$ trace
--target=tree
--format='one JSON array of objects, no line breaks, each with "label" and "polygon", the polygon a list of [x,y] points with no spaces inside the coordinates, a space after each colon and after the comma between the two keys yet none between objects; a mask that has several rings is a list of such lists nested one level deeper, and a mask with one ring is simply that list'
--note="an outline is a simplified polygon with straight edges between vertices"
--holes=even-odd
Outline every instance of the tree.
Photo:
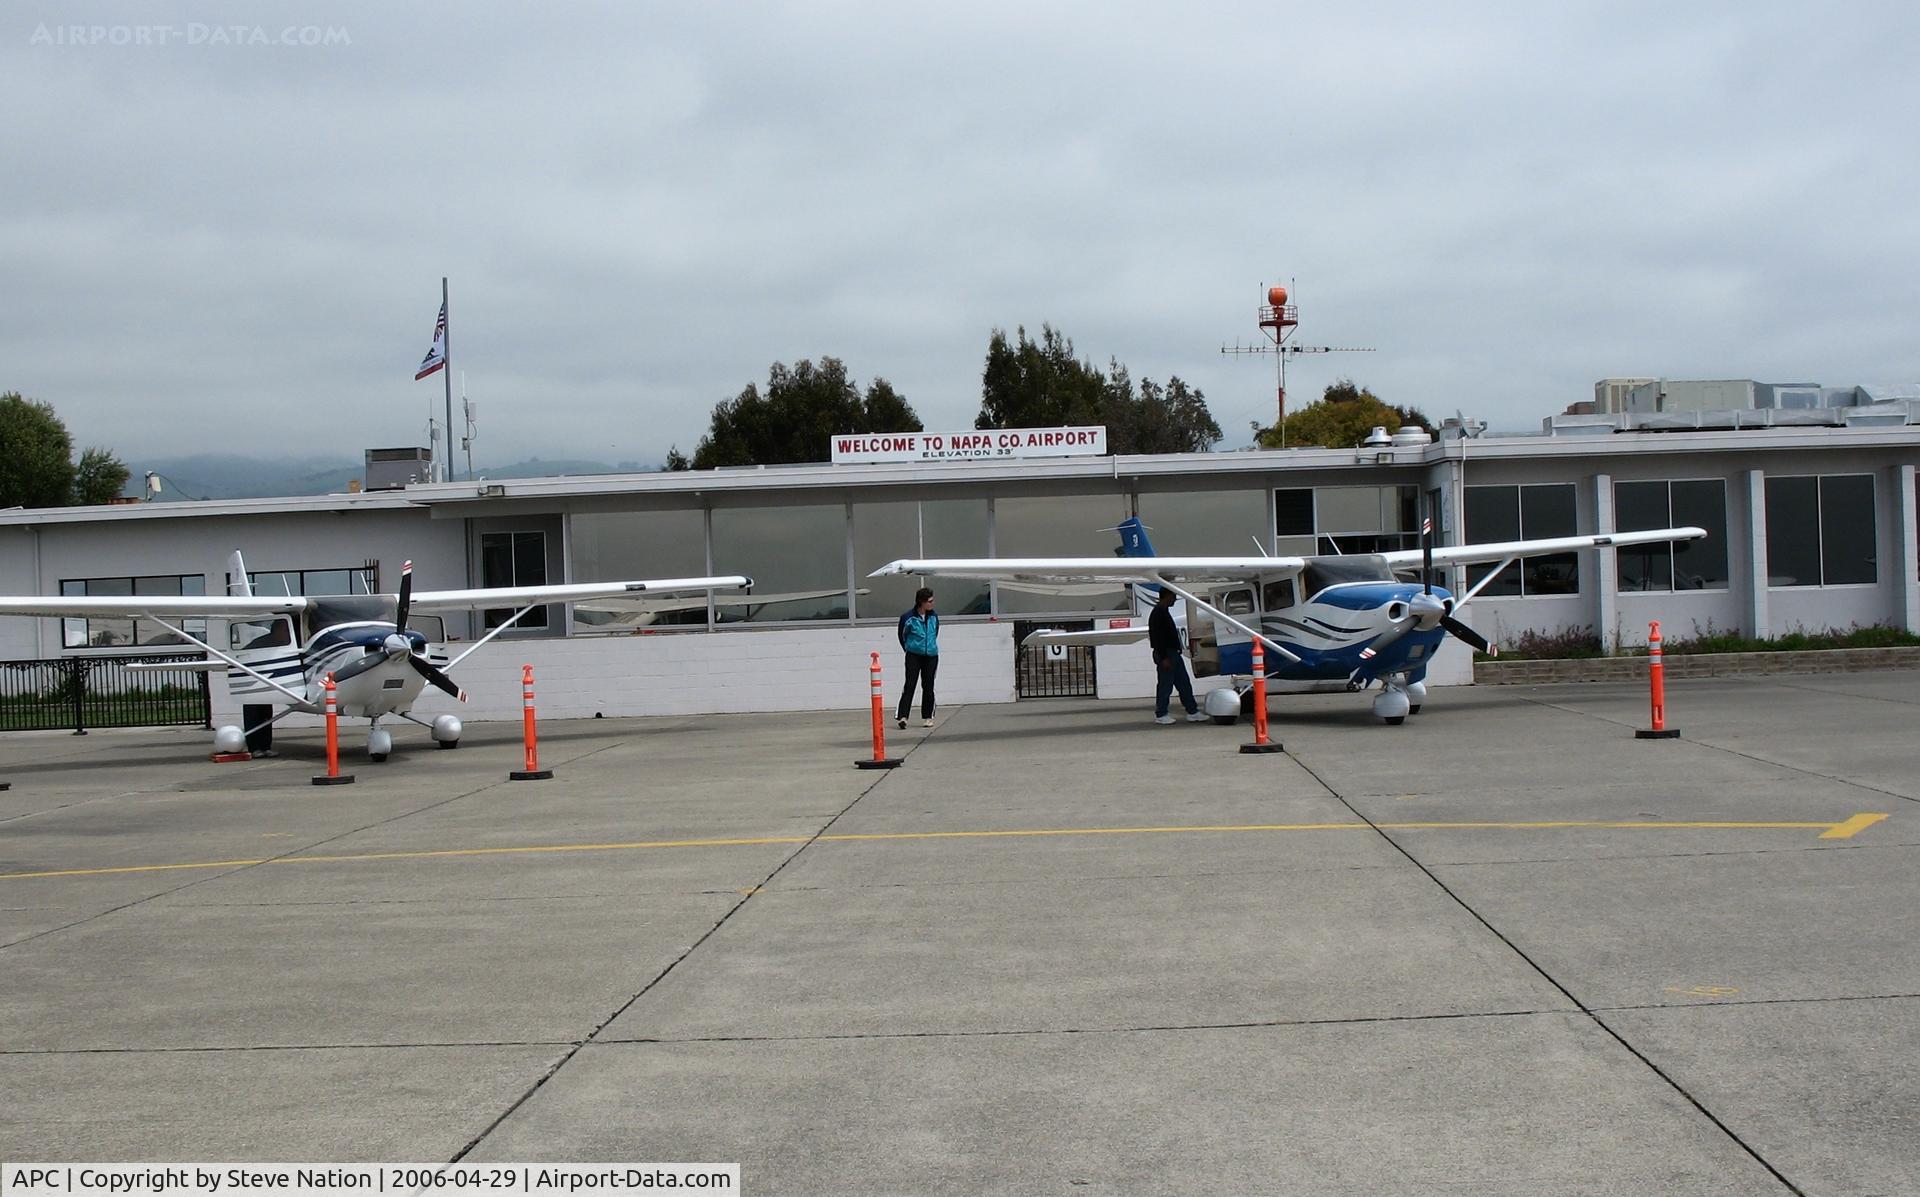
[{"label": "tree", "polygon": [[83,454],[75,470],[71,502],[81,505],[105,504],[121,496],[130,475],[128,467],[109,451],[100,447],[89,447]]},{"label": "tree", "polygon": [[0,506],[47,507],[68,505],[72,501],[74,482],[71,439],[65,426],[48,403],[23,398],[19,392],[0,393],[0,444],[6,447],[0,454]]},{"label": "tree", "polygon": [[[1369,390],[1348,379],[1341,379],[1325,388],[1322,399],[1286,415],[1284,444],[1289,447],[1354,447],[1364,441],[1374,427],[1383,427],[1391,434],[1407,424],[1420,427],[1432,434],[1432,423],[1418,409],[1389,405]],[[1273,448],[1282,445],[1279,427],[1257,429],[1257,440],[1262,447]]]},{"label": "tree", "polygon": [[1110,449],[1117,454],[1206,453],[1222,438],[1222,431],[1206,406],[1203,392],[1191,387],[1177,376],[1171,376],[1164,388],[1149,379],[1141,379],[1137,398],[1111,395],[1107,419]]},{"label": "tree", "polygon": [[1100,423],[1106,406],[1108,379],[1091,363],[1076,359],[1072,342],[1050,325],[1044,325],[1040,342],[1029,340],[1023,326],[1017,329],[1018,344],[1010,344],[1002,329],[994,329],[991,335],[982,380],[982,406],[974,424],[977,429],[1088,425]]},{"label": "tree", "polygon": [[666,472],[682,472],[691,469],[691,461],[678,449],[677,444],[670,447],[663,468]]},{"label": "tree", "polygon": [[1071,339],[1045,324],[1039,342],[1030,340],[1022,327],[1017,330],[1017,340],[1011,343],[1001,329],[992,330],[982,380],[982,402],[975,428],[995,428],[1106,425],[1109,451],[1115,454],[1205,452],[1222,437],[1202,394],[1174,375],[1164,388],[1145,378],[1136,390],[1125,365],[1112,358],[1104,374],[1089,361],[1077,359]]},{"label": "tree", "polygon": [[817,367],[809,360],[800,360],[791,369],[776,361],[770,368],[765,396],[751,382],[738,396],[715,405],[709,432],[698,444],[691,463],[694,468],[824,461],[831,458],[831,438],[837,434],[923,430],[923,425],[911,407],[884,379],[874,378],[863,398],[839,359],[824,356]]}]

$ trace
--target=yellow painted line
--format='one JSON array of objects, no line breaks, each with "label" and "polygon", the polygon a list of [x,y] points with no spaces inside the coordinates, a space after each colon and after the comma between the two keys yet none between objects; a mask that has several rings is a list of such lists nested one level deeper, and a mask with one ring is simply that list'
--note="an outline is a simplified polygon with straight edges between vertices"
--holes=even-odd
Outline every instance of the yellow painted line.
[{"label": "yellow painted line", "polygon": [[229,868],[268,864],[302,864],[708,847],[798,845],[810,842],[868,842],[1173,834],[1209,834],[1267,832],[1470,830],[1819,830],[1824,838],[1846,838],[1890,816],[1883,814],[1858,814],[1841,823],[1802,821],[1612,821],[1566,820],[1521,822],[1501,821],[1340,822],[1285,824],[1252,824],[843,834],[590,843],[301,856],[0,874],[0,880],[122,874],[180,870]]},{"label": "yellow painted line", "polygon": [[1823,839],[1850,839],[1861,830],[1887,819],[1888,815],[1884,813],[1861,813],[1833,826],[1819,837]]}]

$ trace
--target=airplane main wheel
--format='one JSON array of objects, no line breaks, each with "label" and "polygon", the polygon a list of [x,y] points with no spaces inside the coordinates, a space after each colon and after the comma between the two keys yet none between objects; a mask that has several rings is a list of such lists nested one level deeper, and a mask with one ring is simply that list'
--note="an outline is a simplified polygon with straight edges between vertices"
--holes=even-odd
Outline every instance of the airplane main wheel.
[{"label": "airplane main wheel", "polygon": [[1389,716],[1384,719],[1385,723],[1391,726],[1398,726],[1403,724],[1405,720],[1405,716]]},{"label": "airplane main wheel", "polygon": [[1414,704],[1409,706],[1409,714],[1418,714],[1421,709],[1421,705],[1417,704]]}]

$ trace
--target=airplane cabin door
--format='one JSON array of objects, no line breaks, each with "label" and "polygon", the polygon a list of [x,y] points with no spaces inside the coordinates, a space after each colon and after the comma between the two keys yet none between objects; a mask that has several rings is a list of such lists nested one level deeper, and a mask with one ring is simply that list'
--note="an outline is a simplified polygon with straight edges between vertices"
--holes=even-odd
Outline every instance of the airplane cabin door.
[{"label": "airplane cabin door", "polygon": [[[1190,652],[1196,677],[1218,676],[1222,671],[1224,657],[1227,669],[1243,672],[1249,667],[1251,638],[1247,632],[1214,619],[1210,614],[1187,603]],[[1211,599],[1212,604],[1236,620],[1257,627],[1258,613],[1253,587],[1237,586],[1220,592]]]}]

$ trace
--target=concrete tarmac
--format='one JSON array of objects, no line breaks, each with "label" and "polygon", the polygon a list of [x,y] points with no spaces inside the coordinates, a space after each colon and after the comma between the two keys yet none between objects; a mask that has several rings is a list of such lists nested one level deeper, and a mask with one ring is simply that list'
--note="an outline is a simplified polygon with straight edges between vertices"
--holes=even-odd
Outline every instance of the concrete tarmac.
[{"label": "concrete tarmac", "polygon": [[1361,695],[1273,699],[1278,756],[1240,755],[1248,726],[1152,725],[1146,704],[1053,700],[943,711],[936,729],[887,730],[899,770],[855,770],[869,746],[863,713],[550,722],[540,744],[552,781],[517,782],[519,727],[481,724],[451,753],[402,726],[389,763],[367,762],[359,728],[345,735],[355,785],[317,788],[319,733],[282,733],[279,758],[213,765],[202,730],[0,735],[0,991],[0,1160],[741,1161],[747,1194],[1920,1194],[1920,773],[1912,738],[1920,672],[1681,681],[1668,687],[1676,741],[1643,741],[1645,689],[1623,685],[1441,689],[1401,728],[1382,727]]}]

